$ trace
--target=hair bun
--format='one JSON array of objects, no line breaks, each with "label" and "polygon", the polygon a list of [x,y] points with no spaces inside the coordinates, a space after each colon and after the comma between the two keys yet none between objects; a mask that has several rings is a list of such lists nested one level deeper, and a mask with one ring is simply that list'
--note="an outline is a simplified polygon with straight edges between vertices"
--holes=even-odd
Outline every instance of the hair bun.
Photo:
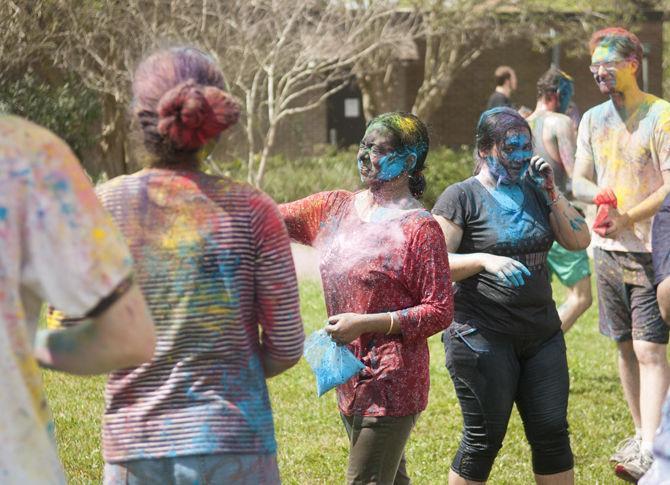
[{"label": "hair bun", "polygon": [[158,118],[157,130],[161,135],[170,139],[177,149],[190,151],[199,149],[209,141],[217,136],[225,129],[237,122],[240,111],[239,105],[233,98],[217,87],[202,87],[192,79],[175,86],[162,96],[157,106]]}]

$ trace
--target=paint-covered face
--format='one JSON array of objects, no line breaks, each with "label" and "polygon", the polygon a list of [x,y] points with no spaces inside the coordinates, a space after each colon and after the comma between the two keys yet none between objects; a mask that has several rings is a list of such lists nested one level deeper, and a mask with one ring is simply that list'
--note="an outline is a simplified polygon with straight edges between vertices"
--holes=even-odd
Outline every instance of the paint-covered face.
[{"label": "paint-covered face", "polygon": [[508,131],[503,142],[494,148],[493,152],[486,156],[486,162],[490,172],[499,184],[511,184],[519,182],[526,172],[533,154],[532,149],[532,143],[530,132],[524,129],[515,129]]},{"label": "paint-covered face", "polygon": [[612,94],[615,92],[623,92],[630,83],[635,80],[635,69],[633,61],[623,58],[617,51],[615,47],[612,43],[605,41],[598,45],[592,54],[590,70],[602,94]]},{"label": "paint-covered face", "polygon": [[367,185],[393,180],[412,168],[417,156],[406,150],[399,150],[395,148],[395,140],[393,134],[382,125],[371,125],[366,132],[359,146],[357,157],[358,167],[361,181]]}]

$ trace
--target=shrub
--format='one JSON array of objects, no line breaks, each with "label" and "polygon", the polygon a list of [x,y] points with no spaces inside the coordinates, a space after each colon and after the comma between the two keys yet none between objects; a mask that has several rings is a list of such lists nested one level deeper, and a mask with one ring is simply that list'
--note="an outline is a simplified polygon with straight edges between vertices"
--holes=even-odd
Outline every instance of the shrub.
[{"label": "shrub", "polygon": [[100,107],[96,94],[83,86],[71,77],[58,84],[53,84],[40,78],[30,71],[26,71],[20,78],[13,80],[0,80],[0,111],[9,112],[28,119],[49,129],[65,140],[80,158],[85,150],[99,141],[96,123],[100,116]]}]

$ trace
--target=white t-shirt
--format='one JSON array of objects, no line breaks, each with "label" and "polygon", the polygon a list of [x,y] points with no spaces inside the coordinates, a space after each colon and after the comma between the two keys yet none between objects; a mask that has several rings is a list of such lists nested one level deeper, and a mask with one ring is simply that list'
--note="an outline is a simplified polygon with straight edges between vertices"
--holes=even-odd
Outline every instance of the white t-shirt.
[{"label": "white t-shirt", "polygon": [[[611,187],[617,196],[619,212],[624,212],[637,205],[663,185],[662,171],[670,170],[670,103],[647,93],[644,101],[626,122],[622,120],[611,100],[594,107],[585,113],[579,125],[576,156],[577,161],[585,159],[594,163],[597,186],[602,188]],[[592,236],[593,246],[612,251],[637,252],[651,252],[651,218],[633,224],[632,228],[622,232],[616,239],[604,238],[594,232]]]},{"label": "white t-shirt", "polygon": [[3,485],[58,484],[65,482],[53,441],[53,425],[42,387],[41,375],[33,355],[33,342],[42,301],[47,300],[69,314],[83,316],[113,291],[120,282],[130,274],[132,262],[128,250],[119,233],[97,200],[93,190],[77,159],[64,142],[45,129],[17,117],[2,115],[0,119],[0,481]]}]

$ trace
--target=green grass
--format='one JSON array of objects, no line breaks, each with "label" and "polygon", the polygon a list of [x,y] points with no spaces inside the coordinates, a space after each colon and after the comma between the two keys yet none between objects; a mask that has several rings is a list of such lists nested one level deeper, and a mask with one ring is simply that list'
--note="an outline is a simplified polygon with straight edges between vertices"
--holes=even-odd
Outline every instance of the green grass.
[{"label": "green grass", "polygon": [[[616,374],[616,357],[614,345],[597,332],[597,304],[594,304],[567,335],[567,342],[571,381],[569,416],[572,442],[576,463],[576,482],[586,484],[614,484],[615,479],[607,460],[617,442],[633,431]],[[346,435],[340,421],[333,392],[317,398],[314,379],[306,363],[302,360],[297,367],[269,382],[273,404],[279,449],[278,454],[283,483],[296,484],[342,483],[348,453]],[[47,391],[55,418],[59,450],[71,484],[99,483],[102,471],[99,436],[103,383],[103,378],[84,379],[45,371]],[[423,414],[411,436],[407,448],[409,473],[416,484],[446,484],[449,465],[458,444],[461,422],[460,412],[449,376],[444,366],[444,353],[438,335],[430,338],[431,360],[431,390],[429,406]],[[514,412],[502,450],[496,461],[489,484],[521,484],[533,482],[530,464],[530,453],[518,415]],[[325,309],[320,287],[313,282],[301,282],[302,313],[308,334],[322,325],[325,317]],[[557,301],[562,301],[563,289],[558,285],[554,285]]]}]

